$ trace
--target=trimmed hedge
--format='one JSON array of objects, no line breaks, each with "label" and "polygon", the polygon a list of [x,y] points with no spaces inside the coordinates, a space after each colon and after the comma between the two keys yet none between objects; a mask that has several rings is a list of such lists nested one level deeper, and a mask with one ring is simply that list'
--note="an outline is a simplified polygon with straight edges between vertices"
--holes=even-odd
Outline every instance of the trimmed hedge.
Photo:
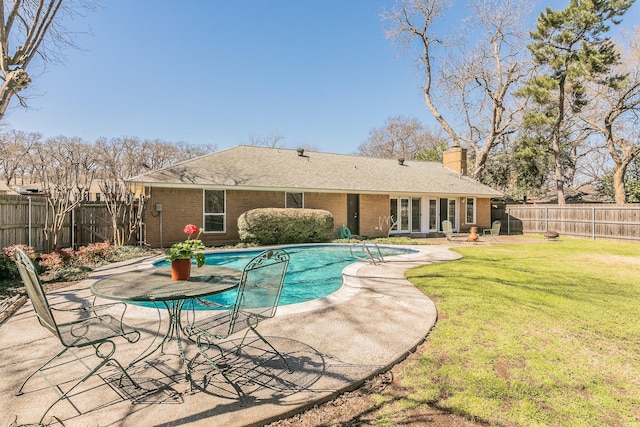
[{"label": "trimmed hedge", "polygon": [[238,226],[240,239],[245,242],[253,242],[261,244],[310,243],[328,241],[333,231],[334,221],[332,214],[325,210],[307,209],[260,208],[244,212],[238,219]]}]

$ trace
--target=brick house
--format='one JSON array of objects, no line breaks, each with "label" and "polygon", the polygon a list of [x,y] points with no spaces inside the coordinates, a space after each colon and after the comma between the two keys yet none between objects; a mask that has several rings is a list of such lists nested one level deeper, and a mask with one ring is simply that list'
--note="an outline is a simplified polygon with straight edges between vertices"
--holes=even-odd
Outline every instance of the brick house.
[{"label": "brick house", "polygon": [[354,234],[370,237],[392,235],[426,236],[441,231],[441,222],[449,218],[457,230],[467,230],[471,226],[489,228],[491,221],[491,198],[504,195],[463,175],[466,168],[466,150],[458,147],[445,151],[443,164],[435,162],[392,160],[289,149],[246,146],[237,146],[135,177],[130,180],[145,186],[147,197],[145,216],[146,243],[153,247],[165,247],[184,239],[183,226],[189,223],[205,228],[201,238],[208,246],[238,243],[237,218],[245,211],[264,207],[325,209],[333,214],[336,231],[346,225]]}]

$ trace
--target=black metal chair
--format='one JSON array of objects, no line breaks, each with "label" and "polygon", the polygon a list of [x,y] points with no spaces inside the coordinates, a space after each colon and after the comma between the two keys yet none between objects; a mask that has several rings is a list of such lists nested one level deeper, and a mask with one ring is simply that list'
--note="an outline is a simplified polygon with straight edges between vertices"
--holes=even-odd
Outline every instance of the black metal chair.
[{"label": "black metal chair", "polygon": [[[190,360],[187,370],[191,389],[192,383],[191,374],[193,364],[199,356],[204,357],[216,371],[223,376],[226,381],[233,386],[242,404],[244,394],[241,388],[235,383],[229,380],[223,367],[226,363],[220,363],[230,351],[225,352],[218,343],[239,331],[246,330],[239,344],[232,349],[236,356],[240,354],[247,335],[251,331],[277,354],[284,364],[289,372],[293,371],[281,353],[262,335],[256,329],[260,322],[274,316],[277,309],[289,260],[289,255],[285,250],[266,250],[253,258],[245,267],[238,287],[238,291],[235,303],[224,310],[218,310],[216,315],[210,316],[210,310],[196,310],[194,300],[190,310],[188,323],[184,330],[185,335],[197,343],[198,354]],[[196,300],[201,304],[220,309],[220,305],[204,300]],[[217,349],[218,356],[214,356],[209,353],[212,348]]]},{"label": "black metal chair", "polygon": [[[85,306],[79,308],[61,310],[50,307],[49,303],[33,263],[22,249],[16,249],[14,258],[32,304],[40,324],[51,332],[62,343],[63,349],[43,364],[26,378],[18,390],[17,395],[23,394],[23,390],[28,381],[39,371],[43,376],[45,367],[69,350],[81,364],[90,371],[62,394],[56,387],[52,387],[58,395],[58,399],[49,406],[40,419],[40,425],[48,412],[61,400],[67,397],[70,392],[104,366],[110,363],[121,371],[120,382],[125,376],[137,389],[139,386],[132,379],[118,361],[112,357],[116,349],[114,338],[121,337],[132,343],[138,341],[141,333],[121,322],[127,306],[123,303],[117,303],[101,305]],[[89,367],[73,350],[89,346],[93,347],[99,362],[94,368]],[[54,312],[74,313],[75,320],[63,323],[57,323]],[[119,318],[103,312],[116,306],[123,306],[122,313]]]}]

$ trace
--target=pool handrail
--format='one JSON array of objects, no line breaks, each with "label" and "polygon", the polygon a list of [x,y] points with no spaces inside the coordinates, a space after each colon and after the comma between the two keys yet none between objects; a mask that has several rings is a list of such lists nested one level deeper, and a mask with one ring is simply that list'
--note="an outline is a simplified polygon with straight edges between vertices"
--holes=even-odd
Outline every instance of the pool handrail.
[{"label": "pool handrail", "polygon": [[[381,263],[386,262],[377,243],[371,242],[362,241],[362,242],[350,245],[350,252],[352,256],[360,260],[377,265],[379,261]],[[361,250],[364,256],[360,256],[356,254],[354,254],[353,250],[356,245],[361,246]],[[372,253],[368,246],[375,246],[375,251],[377,254]]]}]

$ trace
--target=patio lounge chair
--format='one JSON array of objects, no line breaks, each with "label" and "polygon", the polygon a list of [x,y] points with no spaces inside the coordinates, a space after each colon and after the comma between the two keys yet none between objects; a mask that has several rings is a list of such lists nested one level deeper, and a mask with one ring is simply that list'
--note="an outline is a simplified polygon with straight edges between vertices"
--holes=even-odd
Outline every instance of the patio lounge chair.
[{"label": "patio lounge chair", "polygon": [[[232,350],[236,355],[240,355],[245,339],[250,331],[271,348],[283,362],[289,372],[293,371],[281,353],[262,335],[256,329],[260,322],[273,317],[276,312],[282,290],[284,279],[289,262],[289,254],[283,250],[267,250],[253,258],[244,268],[234,304],[212,316],[210,310],[195,310],[195,305],[188,312],[190,319],[184,330],[185,335],[197,343],[198,353],[190,361],[187,370],[191,390],[193,382],[191,374],[194,361],[201,355],[234,388],[242,404],[244,393],[238,385],[230,380],[225,373],[225,367],[229,366],[227,358],[231,351],[224,351],[221,346],[222,341],[239,331],[246,330],[242,339]],[[199,303],[215,308],[221,308],[220,304],[198,299]],[[217,350],[215,355],[211,355],[211,350]],[[210,316],[203,316],[204,312]]]},{"label": "patio lounge chair", "polygon": [[447,241],[456,241],[463,238],[466,239],[467,235],[462,235],[455,231],[453,229],[451,221],[447,220],[443,220],[445,221],[442,221],[442,229]]},{"label": "patio lounge chair", "polygon": [[489,236],[489,242],[496,241],[497,241],[497,237],[500,234],[501,222],[496,220],[492,224],[491,228],[483,230],[483,236]]},{"label": "patio lounge chair", "polygon": [[[113,365],[120,371],[120,386],[124,376],[137,388],[139,387],[131,378],[119,362],[112,357],[116,349],[116,345],[113,339],[121,336],[131,343],[136,342],[140,337],[140,333],[121,321],[127,306],[123,303],[117,303],[94,306],[86,306],[75,309],[55,309],[50,306],[32,261],[22,249],[16,249],[14,258],[40,324],[51,332],[62,343],[63,349],[29,375],[24,381],[16,394],[21,395],[26,384],[38,371],[46,378],[44,371],[55,367],[44,368],[69,350],[80,363],[90,371],[62,394],[58,386],[52,385],[47,381],[59,396],[47,409],[39,420],[40,426],[47,413],[61,400],[67,397],[70,392],[104,366],[108,364]],[[95,355],[99,360],[98,365],[91,369],[85,362],[86,356],[81,358],[75,354],[74,350],[90,346],[94,348]],[[74,313],[75,320],[64,323],[57,323],[54,312]],[[121,317],[117,318],[105,313],[98,313],[116,306],[123,306]]]}]

